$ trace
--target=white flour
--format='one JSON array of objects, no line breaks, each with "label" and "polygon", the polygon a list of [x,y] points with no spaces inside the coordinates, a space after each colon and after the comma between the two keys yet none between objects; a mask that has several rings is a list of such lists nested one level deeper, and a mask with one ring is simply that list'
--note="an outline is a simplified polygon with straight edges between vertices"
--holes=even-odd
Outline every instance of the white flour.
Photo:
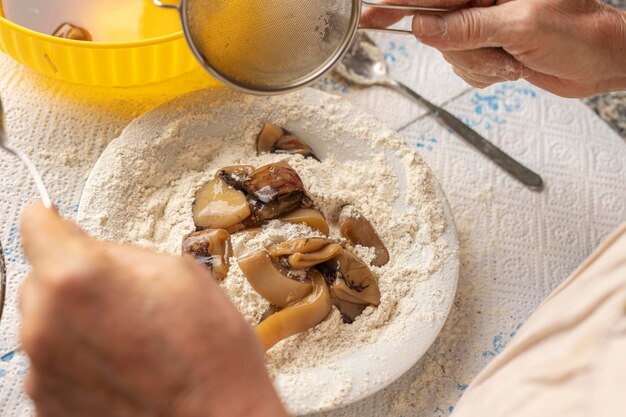
[{"label": "white flour", "polygon": [[[294,374],[393,334],[401,336],[407,320],[433,320],[447,307],[435,305],[434,310],[417,318],[410,315],[415,309],[415,301],[408,298],[416,282],[425,280],[440,267],[447,253],[436,243],[445,228],[443,209],[434,192],[435,188],[429,170],[418,155],[397,139],[358,118],[346,126],[345,116],[332,98],[325,99],[322,106],[309,107],[297,93],[281,98],[271,98],[249,110],[246,98],[235,99],[226,92],[224,103],[245,115],[223,132],[197,132],[193,126],[210,124],[221,117],[219,104],[202,115],[185,110],[191,103],[173,108],[181,110],[170,124],[160,125],[164,116],[157,112],[132,125],[103,157],[87,185],[78,220],[94,235],[104,239],[135,244],[179,255],[182,236],[193,230],[192,205],[196,191],[222,167],[237,164],[259,166],[285,159],[299,173],[310,196],[329,222],[333,238],[341,239],[336,224],[342,207],[347,204],[354,206],[372,223],[390,252],[390,261],[385,267],[371,267],[379,281],[382,298],[379,308],[370,307],[352,324],[344,324],[335,308],[329,318],[314,329],[279,343],[267,355],[267,367],[273,375]],[[256,325],[268,306],[267,302],[254,292],[237,265],[236,258],[277,242],[300,237],[318,236],[319,232],[302,225],[290,225],[274,220],[256,234],[243,233],[232,236],[234,253],[229,274],[222,285],[224,291],[251,325]],[[323,162],[301,156],[255,155],[255,139],[263,122],[269,121],[282,125],[298,120],[306,113],[324,113],[322,127],[303,120],[298,128],[303,139],[317,151]],[[346,388],[325,399],[321,407],[341,402],[351,383],[347,381]],[[363,260],[370,261],[374,255],[370,248],[352,248]],[[358,136],[358,142],[345,140],[347,133]],[[390,167],[389,154],[401,162]],[[416,258],[415,253],[424,247],[427,255]],[[364,157],[358,152],[364,146],[368,149]],[[322,131],[322,136],[307,133]]]}]

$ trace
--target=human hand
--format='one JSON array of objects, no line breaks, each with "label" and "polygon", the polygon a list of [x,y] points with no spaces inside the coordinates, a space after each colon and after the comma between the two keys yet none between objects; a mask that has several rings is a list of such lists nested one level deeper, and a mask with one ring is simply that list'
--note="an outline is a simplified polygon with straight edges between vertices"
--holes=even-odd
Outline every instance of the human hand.
[{"label": "human hand", "polygon": [[[424,43],[439,49],[458,75],[473,86],[482,88],[499,82],[524,78],[535,85],[563,97],[583,97],[605,92],[626,89],[626,14],[597,0],[397,0],[400,3],[461,9],[443,14],[421,13],[415,15],[412,26],[416,37]],[[362,23],[371,27],[389,26],[404,17],[407,13],[378,9],[369,9],[364,14]]]},{"label": "human hand", "polygon": [[52,211],[37,203],[26,210],[22,222],[23,247],[33,266],[32,274],[26,280],[21,295],[22,325],[22,347],[31,359],[31,367],[26,383],[26,392],[33,399],[40,417],[73,416],[110,417],[165,416],[169,417],[206,416],[286,416],[264,367],[262,348],[248,325],[224,296],[208,271],[186,257],[180,258],[131,247],[96,241],[88,237],[75,225],[63,221]]}]

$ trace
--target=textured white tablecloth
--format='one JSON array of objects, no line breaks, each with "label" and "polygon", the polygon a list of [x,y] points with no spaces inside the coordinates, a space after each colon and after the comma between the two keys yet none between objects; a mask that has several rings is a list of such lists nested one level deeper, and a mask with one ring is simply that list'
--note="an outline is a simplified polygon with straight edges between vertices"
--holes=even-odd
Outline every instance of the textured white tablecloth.
[{"label": "textured white tablecloth", "polygon": [[[325,416],[447,416],[469,382],[486,363],[503,349],[539,302],[583,260],[611,230],[626,219],[626,143],[579,101],[559,99],[524,83],[504,84],[481,91],[473,90],[454,77],[439,54],[406,37],[376,35],[395,76],[471,124],[484,135],[544,177],[547,185],[542,194],[526,190],[454,135],[425,115],[426,111],[394,93],[377,87],[365,91],[327,77],[314,87],[345,97],[401,132],[410,146],[416,146],[437,174],[451,202],[461,240],[462,264],[458,296],[443,332],[423,360],[391,387],[364,401]],[[40,77],[0,54],[0,92],[8,112],[8,126],[12,142],[33,156],[64,216],[71,217],[76,211],[82,187],[91,168],[104,148],[134,117],[172,97],[206,85],[206,79],[200,71],[161,86],[122,90],[107,90],[71,86]],[[7,260],[9,288],[7,309],[0,327],[0,355],[16,348],[19,321],[16,308],[19,285],[27,269],[21,250],[17,228],[20,210],[37,196],[25,170],[5,155],[0,153],[0,235]],[[20,391],[28,363],[21,354],[8,354],[0,358],[0,416],[21,416],[30,412],[31,406]]]}]

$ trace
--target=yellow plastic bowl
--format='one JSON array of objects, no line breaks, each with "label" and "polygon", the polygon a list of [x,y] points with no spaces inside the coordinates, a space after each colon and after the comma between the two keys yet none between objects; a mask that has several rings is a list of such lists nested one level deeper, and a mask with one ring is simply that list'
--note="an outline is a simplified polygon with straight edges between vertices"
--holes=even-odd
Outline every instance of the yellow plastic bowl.
[{"label": "yellow plastic bowl", "polygon": [[66,81],[85,85],[105,87],[127,87],[155,83],[176,77],[199,67],[188,46],[185,41],[182,31],[155,38],[137,41],[112,43],[75,41],[42,34],[16,24],[3,17],[0,7],[0,49],[24,65],[47,76]]}]

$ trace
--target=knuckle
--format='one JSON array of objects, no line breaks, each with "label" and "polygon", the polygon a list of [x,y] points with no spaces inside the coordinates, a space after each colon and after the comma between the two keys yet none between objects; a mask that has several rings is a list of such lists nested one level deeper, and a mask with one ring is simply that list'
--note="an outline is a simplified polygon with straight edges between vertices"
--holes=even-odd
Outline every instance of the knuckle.
[{"label": "knuckle", "polygon": [[512,16],[512,23],[510,30],[519,36],[538,32],[541,25],[542,14],[538,6],[530,2],[524,2]]},{"label": "knuckle", "polygon": [[450,30],[452,39],[449,40],[459,49],[467,45],[472,45],[478,43],[483,43],[490,40],[493,30],[493,26],[490,22],[487,16],[481,9],[473,8],[463,9],[458,12],[458,16],[452,24],[457,30]]},{"label": "knuckle", "polygon": [[463,9],[459,15],[458,22],[457,20],[456,25],[459,29],[457,39],[451,39],[452,42],[459,45],[465,41],[475,39],[480,39],[481,25],[477,21],[476,14],[468,11]]}]

